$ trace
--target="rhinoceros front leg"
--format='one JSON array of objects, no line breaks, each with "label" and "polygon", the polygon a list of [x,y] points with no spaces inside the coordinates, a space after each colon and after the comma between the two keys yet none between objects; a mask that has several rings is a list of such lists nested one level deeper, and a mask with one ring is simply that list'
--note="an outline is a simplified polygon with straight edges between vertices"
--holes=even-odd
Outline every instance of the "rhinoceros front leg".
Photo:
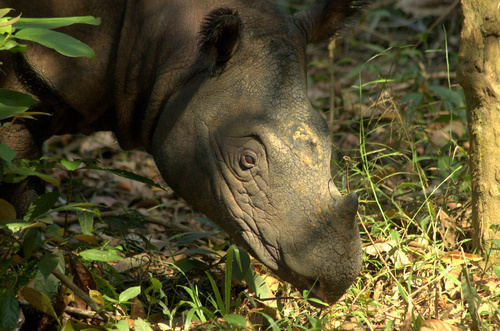
[{"label": "rhinoceros front leg", "polygon": [[[41,157],[42,139],[37,138],[22,120],[18,120],[0,130],[0,144],[4,144],[16,151],[15,160],[20,159],[35,159]],[[43,182],[37,177],[31,176],[21,182],[13,184],[0,182],[0,197],[13,205],[16,211],[18,218],[26,213],[29,206],[38,196],[44,192],[44,187]]]}]

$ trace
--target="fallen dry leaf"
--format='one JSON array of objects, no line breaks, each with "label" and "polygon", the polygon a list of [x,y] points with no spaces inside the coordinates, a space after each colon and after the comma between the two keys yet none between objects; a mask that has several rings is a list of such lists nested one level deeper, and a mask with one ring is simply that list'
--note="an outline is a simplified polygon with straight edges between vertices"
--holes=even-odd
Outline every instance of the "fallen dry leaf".
[{"label": "fallen dry leaf", "polygon": [[419,329],[422,331],[433,331],[437,330],[442,331],[461,331],[461,329],[452,325],[449,324],[443,321],[435,319],[430,319],[428,320],[424,320],[422,323],[422,327]]}]

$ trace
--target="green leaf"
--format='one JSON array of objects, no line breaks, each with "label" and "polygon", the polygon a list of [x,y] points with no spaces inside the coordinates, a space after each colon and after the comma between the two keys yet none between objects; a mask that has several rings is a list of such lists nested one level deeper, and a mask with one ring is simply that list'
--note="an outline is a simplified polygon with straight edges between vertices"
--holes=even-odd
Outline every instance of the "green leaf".
[{"label": "green leaf", "polygon": [[32,288],[28,287],[24,287],[21,291],[21,293],[26,301],[27,301],[33,306],[37,309],[49,315],[54,318],[60,326],[60,322],[52,306],[50,299],[44,294]]},{"label": "green leaf", "polygon": [[15,156],[16,155],[16,151],[15,151],[4,144],[0,144],[0,159],[10,164]]},{"label": "green leaf", "polygon": [[499,277],[500,279],[500,267],[496,266],[493,266],[494,272],[498,279]]},{"label": "green leaf", "polygon": [[174,254],[174,256],[177,255],[185,254],[194,255],[220,255],[220,254],[211,250],[198,248],[199,249],[190,249],[182,251],[179,251]]},{"label": "green leaf", "polygon": [[14,9],[12,8],[3,8],[1,9],[0,10],[0,17],[3,17],[12,10]]},{"label": "green leaf", "polygon": [[17,300],[13,291],[5,291],[0,297],[0,330],[14,330],[17,324],[20,311],[18,300]]},{"label": "green leaf", "polygon": [[65,160],[61,160],[61,163],[67,170],[72,171],[76,170],[82,163],[82,160],[77,160],[71,161]]},{"label": "green leaf", "polygon": [[[2,228],[6,226],[3,222],[4,221],[9,221],[16,220],[17,216],[14,206],[7,201],[3,199],[0,198],[0,223],[0,228]],[[1,168],[0,166],[0,170],[1,172]]]},{"label": "green leaf", "polygon": [[151,277],[150,276],[150,280],[152,284],[152,288],[155,290],[160,290],[163,286],[163,284],[158,279]]},{"label": "green leaf", "polygon": [[208,237],[217,234],[216,232],[185,232],[183,237],[177,240],[176,245],[177,246],[182,246],[192,242],[196,240]]},{"label": "green leaf", "polygon": [[39,270],[35,275],[34,282],[34,289],[46,295],[52,302],[55,300],[58,290],[61,281],[52,274],[45,278]]},{"label": "green leaf", "polygon": [[[245,275],[244,279],[250,289],[255,293],[257,297],[262,299],[275,297],[273,293],[267,284],[259,274],[254,271],[255,270],[250,269],[248,273]],[[276,301],[269,301],[265,304],[271,307],[277,307]]]},{"label": "green leaf", "polygon": [[141,287],[139,286],[135,286],[137,287],[133,287],[129,288],[121,293],[120,292],[119,298],[119,302],[126,302],[133,298],[138,296],[141,292]]},{"label": "green leaf", "polygon": [[0,121],[14,116],[21,113],[30,108],[35,101],[32,96],[24,93],[19,92],[6,89],[0,88]]},{"label": "green leaf", "polygon": [[226,315],[227,311],[224,303],[220,294],[220,292],[212,276],[206,271],[205,272],[210,282],[215,295],[215,300],[214,305],[220,312],[222,316]]},{"label": "green leaf", "polygon": [[87,235],[91,235],[93,229],[94,219],[94,215],[93,213],[88,211],[78,210],[76,214],[77,214],[77,218],[81,228],[83,234]]},{"label": "green leaf", "polygon": [[80,251],[80,255],[83,259],[91,261],[103,261],[101,262],[115,261],[123,259],[120,255],[119,257],[117,250],[105,250],[93,249],[89,249],[81,252]]},{"label": "green leaf", "polygon": [[44,29],[54,29],[65,26],[71,25],[76,23],[83,24],[97,25],[101,24],[101,19],[90,16],[76,16],[74,17],[64,17],[42,18],[21,18],[14,26],[15,29],[37,28]]},{"label": "green leaf", "polygon": [[225,281],[224,286],[225,284],[224,292],[225,306],[228,310],[230,306],[231,294],[231,284],[232,276],[233,258],[233,254],[235,250],[237,250],[236,246],[232,245],[231,245],[227,252],[226,259]]},{"label": "green leaf", "polygon": [[46,278],[54,271],[57,266],[59,262],[59,257],[51,253],[46,253],[40,260],[40,262],[38,266],[39,270],[44,277]]},{"label": "green leaf", "polygon": [[493,244],[497,246],[499,246],[495,249],[499,249],[497,248],[500,247],[500,239],[492,239],[491,242]]},{"label": "green leaf", "polygon": [[237,254],[235,254],[235,258],[233,259],[232,276],[234,278],[240,281],[242,281],[243,280],[250,269],[250,258],[247,252],[243,250],[239,250]]},{"label": "green leaf", "polygon": [[11,53],[25,52],[27,48],[27,45],[19,43],[12,39],[8,41],[1,47],[0,46],[0,50],[7,50]]},{"label": "green leaf", "polygon": [[107,169],[101,168],[95,165],[88,165],[84,168],[87,169],[102,170],[119,176],[125,178],[129,179],[146,184],[147,185],[153,186],[161,189],[164,190],[164,189],[161,185],[156,183],[150,179],[146,177],[135,174],[135,173],[124,170],[114,169]]},{"label": "green leaf", "polygon": [[246,326],[246,322],[247,322],[245,317],[240,315],[234,314],[230,314],[223,317],[223,319],[224,321],[233,326],[240,328],[245,328]]},{"label": "green leaf", "polygon": [[51,192],[45,193],[41,195],[30,205],[26,214],[24,217],[24,221],[31,221],[47,212],[54,206],[57,201],[59,197],[59,192]]},{"label": "green leaf", "polygon": [[153,330],[149,324],[145,321],[140,318],[136,319],[134,325],[134,330],[137,331],[153,331]]},{"label": "green leaf", "polygon": [[176,261],[175,264],[179,269],[181,272],[186,273],[194,269],[198,269],[203,270],[207,268],[207,264],[201,261],[194,259],[183,259]]},{"label": "green leaf", "polygon": [[[96,326],[90,325],[79,321],[73,320],[69,319],[61,330],[62,331],[94,331],[101,330]],[[121,320],[120,322],[125,322],[125,324],[127,324],[125,320]],[[126,329],[127,331],[130,329]]]},{"label": "green leaf", "polygon": [[23,243],[22,248],[23,248],[23,252],[26,258],[31,258],[32,254],[39,250],[42,245],[42,241],[40,231],[36,228],[29,228],[26,232]]},{"label": "green leaf", "polygon": [[476,325],[478,324],[478,310],[480,299],[477,292],[474,284],[464,264],[462,271],[462,291],[465,298],[468,304],[468,309],[472,319],[472,323]]},{"label": "green leaf", "polygon": [[33,41],[53,49],[66,56],[73,57],[79,57],[83,56],[89,58],[95,58],[95,53],[89,46],[74,38],[62,33],[50,30],[37,28],[25,28],[27,29],[20,30],[14,34],[15,38],[25,40]]},{"label": "green leaf", "polygon": [[25,222],[18,220],[8,220],[0,222],[0,229],[4,229],[6,228],[13,232],[14,233],[21,230],[28,228],[44,227],[46,226],[42,223],[38,223]]},{"label": "green leaf", "polygon": [[119,320],[115,325],[116,329],[119,331],[129,331],[130,329],[128,323],[127,324],[126,320]]},{"label": "green leaf", "polygon": [[[59,187],[59,181],[55,178],[38,172],[30,169],[21,167],[16,167],[18,168],[9,168],[6,174],[12,176],[16,175],[24,177],[31,176],[36,176],[43,180],[56,186]],[[17,179],[17,181],[9,181],[6,179],[4,179],[5,182],[14,183],[16,183],[24,179],[24,178],[19,179],[21,180]]]}]

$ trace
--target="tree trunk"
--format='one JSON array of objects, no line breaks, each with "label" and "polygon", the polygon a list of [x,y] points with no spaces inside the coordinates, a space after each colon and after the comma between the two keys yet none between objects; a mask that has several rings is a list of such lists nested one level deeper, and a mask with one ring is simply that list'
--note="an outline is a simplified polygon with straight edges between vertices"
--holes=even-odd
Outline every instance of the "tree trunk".
[{"label": "tree trunk", "polygon": [[[474,244],[483,254],[488,252],[492,244],[491,240],[500,238],[500,231],[496,231],[500,224],[500,10],[498,6],[498,1],[486,0],[462,0],[463,13],[465,18],[461,34],[457,73],[458,80],[464,90],[470,143],[469,156],[469,163],[471,174],[472,196],[472,222],[474,229]],[[500,265],[500,251],[496,250],[490,257],[489,264]]]}]

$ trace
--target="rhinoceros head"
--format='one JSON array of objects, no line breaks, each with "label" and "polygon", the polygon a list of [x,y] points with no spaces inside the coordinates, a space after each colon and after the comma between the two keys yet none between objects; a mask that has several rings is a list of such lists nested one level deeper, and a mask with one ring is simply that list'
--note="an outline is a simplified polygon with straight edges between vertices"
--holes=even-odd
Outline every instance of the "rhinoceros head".
[{"label": "rhinoceros head", "polygon": [[362,261],[359,233],[356,221],[357,199],[355,194],[341,195],[331,180],[330,167],[332,146],[326,121],[311,105],[306,95],[306,62],[305,47],[308,42],[318,42],[329,38],[356,9],[352,1],[327,1],[307,11],[291,16],[286,16],[271,8],[249,8],[245,9],[219,8],[206,15],[199,29],[200,45],[191,69],[195,73],[168,101],[155,130],[152,146],[153,154],[165,180],[181,196],[220,225],[242,246],[279,276],[302,290],[311,289],[314,296],[332,304],[339,299],[358,275]]}]

